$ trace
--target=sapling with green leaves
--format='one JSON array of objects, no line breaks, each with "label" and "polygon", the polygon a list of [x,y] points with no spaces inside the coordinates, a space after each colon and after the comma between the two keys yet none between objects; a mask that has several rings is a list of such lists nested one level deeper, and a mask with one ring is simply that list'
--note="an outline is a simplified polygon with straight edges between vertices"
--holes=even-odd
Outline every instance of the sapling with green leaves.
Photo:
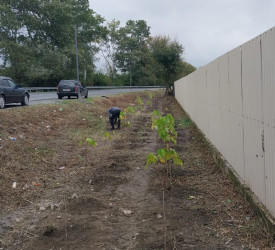
[{"label": "sapling with green leaves", "polygon": [[[92,147],[96,147],[97,146],[97,142],[91,138],[86,138],[86,143],[92,146]],[[104,132],[103,135],[103,137],[107,138],[108,140],[112,140],[112,138],[109,132]]]},{"label": "sapling with green leaves", "polygon": [[149,99],[146,103],[147,105],[151,105],[152,104],[152,100],[154,96],[153,93],[150,92],[149,95]]},{"label": "sapling with green leaves", "polygon": [[86,138],[86,142],[93,147],[96,147],[97,146],[97,142],[94,140],[90,138]]},{"label": "sapling with green leaves", "polygon": [[137,96],[136,101],[138,105],[138,109],[141,110],[143,109],[144,102],[143,101],[141,98],[142,97],[138,97]]},{"label": "sapling with green leaves", "polygon": [[161,116],[159,110],[158,112],[157,110],[153,112],[152,121],[152,128],[156,130],[159,136],[165,144],[165,147],[157,150],[157,154],[156,155],[152,153],[148,154],[147,159],[147,166],[151,164],[154,164],[158,162],[165,165],[166,174],[163,176],[164,180],[164,184],[166,187],[166,178],[169,174],[170,178],[170,186],[171,184],[171,163],[175,164],[176,165],[182,166],[182,162],[177,153],[170,145],[171,143],[176,144],[177,133],[175,130],[174,123],[174,119],[172,115],[170,114],[165,115],[167,116]]},{"label": "sapling with green leaves", "polygon": [[109,132],[104,132],[103,137],[105,137],[109,140],[113,139],[112,138]]},{"label": "sapling with green leaves", "polygon": [[129,106],[125,109],[125,113],[126,112],[129,114],[135,114],[135,110],[133,106]]},{"label": "sapling with green leaves", "polygon": [[131,125],[130,121],[127,121],[127,118],[128,114],[135,114],[135,110],[133,106],[129,106],[126,108],[122,111],[121,110],[120,117],[120,118],[123,122],[124,120],[123,125],[127,127],[128,127],[132,126]]},{"label": "sapling with green leaves", "polygon": [[152,100],[154,96],[155,95],[151,92],[149,92],[149,99]]},{"label": "sapling with green leaves", "polygon": [[160,162],[162,164],[164,164],[163,170],[162,181],[163,205],[163,210],[164,232],[164,249],[167,249],[166,244],[167,230],[166,225],[165,199],[165,191],[167,188],[167,180],[168,174],[170,177],[170,189],[172,184],[171,175],[172,177],[171,170],[171,165],[172,163],[176,165],[182,166],[183,165],[182,161],[177,153],[170,145],[171,143],[176,144],[177,133],[174,127],[174,119],[172,115],[168,114],[165,116],[161,116],[159,111],[153,111],[152,122],[152,128],[156,130],[159,136],[165,144],[165,147],[158,149],[156,154],[150,152],[147,156],[147,162],[146,166]]}]

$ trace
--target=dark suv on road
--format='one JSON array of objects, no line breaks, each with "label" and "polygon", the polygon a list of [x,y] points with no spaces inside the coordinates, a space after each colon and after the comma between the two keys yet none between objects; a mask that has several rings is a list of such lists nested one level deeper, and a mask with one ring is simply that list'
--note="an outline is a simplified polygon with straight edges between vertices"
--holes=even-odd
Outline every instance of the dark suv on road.
[{"label": "dark suv on road", "polygon": [[57,88],[57,94],[59,99],[62,99],[62,97],[66,96],[69,98],[72,96],[74,96],[78,98],[80,97],[80,95],[86,98],[88,97],[88,89],[84,86],[82,85],[80,81],[74,80],[61,80],[58,85]]},{"label": "dark suv on road", "polygon": [[3,76],[0,76],[0,109],[4,108],[6,104],[13,103],[20,103],[23,105],[28,105],[30,96],[29,92],[21,87],[21,85],[16,84],[11,78]]}]

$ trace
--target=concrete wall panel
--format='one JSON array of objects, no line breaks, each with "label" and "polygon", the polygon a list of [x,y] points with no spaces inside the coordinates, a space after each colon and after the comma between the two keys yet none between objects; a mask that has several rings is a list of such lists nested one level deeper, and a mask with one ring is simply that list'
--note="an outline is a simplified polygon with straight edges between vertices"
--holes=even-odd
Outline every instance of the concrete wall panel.
[{"label": "concrete wall panel", "polygon": [[275,218],[275,27],[270,30],[222,56],[175,83],[176,98],[185,110],[206,136],[232,166],[241,178],[258,197]]}]

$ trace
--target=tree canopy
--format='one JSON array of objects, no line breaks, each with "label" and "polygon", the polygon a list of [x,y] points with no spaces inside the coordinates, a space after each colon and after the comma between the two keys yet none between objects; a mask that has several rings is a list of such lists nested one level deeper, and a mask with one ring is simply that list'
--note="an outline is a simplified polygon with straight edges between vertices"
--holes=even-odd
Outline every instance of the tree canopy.
[{"label": "tree canopy", "polygon": [[75,62],[74,31],[75,27],[81,27],[81,31],[79,31],[80,63],[90,69],[94,67],[94,56],[97,51],[90,43],[94,42],[97,38],[105,33],[105,29],[103,26],[104,19],[94,13],[89,7],[88,0],[54,0],[50,1],[44,0],[2,0],[0,7],[0,52],[2,55],[7,73],[20,82],[32,83],[43,82],[48,82],[57,79],[72,77],[75,75]]},{"label": "tree canopy", "polygon": [[147,51],[147,41],[150,35],[150,27],[148,27],[146,22],[142,20],[135,21],[129,20],[126,25],[118,30],[119,37],[117,50],[115,54],[115,58],[117,67],[123,72],[128,72],[130,76],[130,82],[138,83],[144,74],[143,68],[145,64],[145,58]]},{"label": "tree canopy", "polygon": [[[0,67],[0,74],[8,75],[20,83],[27,86],[53,86],[61,79],[76,79],[76,61],[75,32],[77,37],[78,56],[80,79],[86,83],[93,84],[108,85],[112,84],[119,85],[166,85],[168,90],[176,78],[192,72],[196,68],[184,61],[182,55],[184,51],[183,46],[166,36],[151,37],[150,28],[144,20],[130,20],[123,26],[116,19],[107,24],[101,16],[90,9],[88,0],[2,0],[0,4],[0,53],[3,63]],[[106,72],[96,72],[95,64],[99,56],[105,59],[106,65]]]},{"label": "tree canopy", "polygon": [[166,93],[171,92],[171,87],[176,78],[181,71],[183,71],[182,64],[183,60],[182,56],[184,51],[183,46],[178,43],[177,41],[171,40],[171,38],[167,36],[155,36],[150,42],[150,50],[155,61],[156,62],[155,67],[155,71],[158,77],[164,79],[166,88]]}]

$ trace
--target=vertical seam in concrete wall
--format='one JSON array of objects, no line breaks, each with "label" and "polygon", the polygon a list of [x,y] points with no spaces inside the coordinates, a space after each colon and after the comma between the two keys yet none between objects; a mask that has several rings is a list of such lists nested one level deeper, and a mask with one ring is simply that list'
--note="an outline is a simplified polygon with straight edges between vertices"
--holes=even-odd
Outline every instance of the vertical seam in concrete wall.
[{"label": "vertical seam in concrete wall", "polygon": [[262,118],[262,149],[264,161],[263,166],[264,164],[264,195],[265,203],[266,205],[267,194],[266,189],[267,191],[266,173],[266,167],[265,162],[266,164],[265,153],[265,141],[264,134],[265,136],[264,130],[265,132],[264,121],[264,106],[263,99],[264,101],[263,80],[263,58],[262,41],[262,34],[260,37],[260,53],[261,71],[261,93],[262,111],[262,115],[261,120]]},{"label": "vertical seam in concrete wall", "polygon": [[[227,83],[228,87],[227,85],[228,89],[230,89],[229,82],[229,55],[228,53],[227,60],[227,72],[228,70],[227,74],[228,72],[227,77]],[[231,111],[231,109],[229,103],[228,104],[227,110],[228,108],[227,112],[230,113]]]},{"label": "vertical seam in concrete wall", "polygon": [[243,171],[244,175],[243,177],[245,181],[246,179],[246,167],[245,162],[246,164],[245,154],[244,137],[245,136],[244,133],[244,122],[243,105],[244,102],[243,97],[243,58],[242,47],[240,47],[241,59],[241,104],[242,102],[241,113],[242,129],[242,133],[243,141],[242,139],[243,155],[243,164],[244,169]]},{"label": "vertical seam in concrete wall", "polygon": [[[221,90],[220,77],[220,60],[221,60],[219,57],[218,62],[218,85],[219,93],[218,91],[219,98],[221,93],[221,92],[220,88]],[[218,103],[219,106],[217,107],[220,111],[221,107],[221,99],[220,97],[219,100],[219,105]]]}]

